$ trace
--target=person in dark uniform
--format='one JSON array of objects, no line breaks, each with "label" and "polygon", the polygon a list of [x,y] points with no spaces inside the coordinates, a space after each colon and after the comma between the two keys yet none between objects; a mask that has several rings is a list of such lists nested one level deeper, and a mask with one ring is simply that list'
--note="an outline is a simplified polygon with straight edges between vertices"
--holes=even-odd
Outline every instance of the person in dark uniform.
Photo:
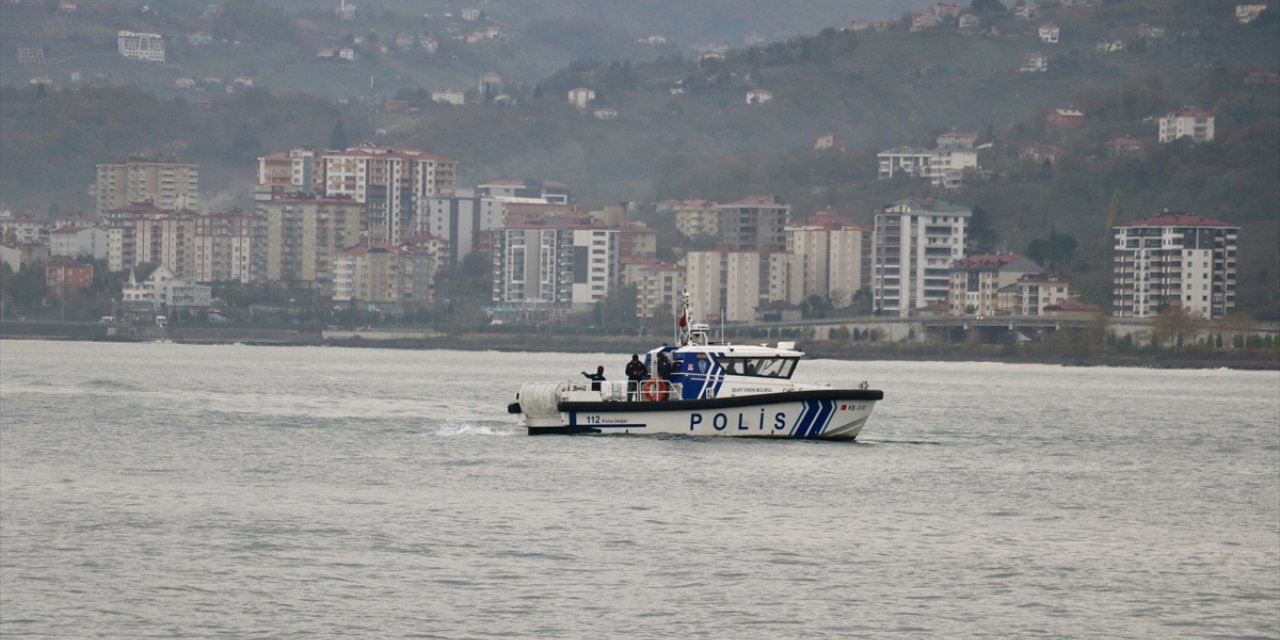
[{"label": "person in dark uniform", "polygon": [[634,401],[639,399],[641,382],[648,374],[647,367],[640,360],[637,354],[633,354],[630,360],[625,367],[625,373],[628,379],[628,400]]},{"label": "person in dark uniform", "polygon": [[661,391],[660,398],[665,401],[669,395],[670,387],[669,381],[673,371],[672,363],[667,357],[665,352],[660,352],[657,357],[657,361],[655,366]]},{"label": "person in dark uniform", "polygon": [[601,382],[605,381],[604,368],[603,366],[599,366],[594,374],[588,374],[586,371],[582,372],[583,376],[592,381],[591,389],[594,391],[601,391]]}]

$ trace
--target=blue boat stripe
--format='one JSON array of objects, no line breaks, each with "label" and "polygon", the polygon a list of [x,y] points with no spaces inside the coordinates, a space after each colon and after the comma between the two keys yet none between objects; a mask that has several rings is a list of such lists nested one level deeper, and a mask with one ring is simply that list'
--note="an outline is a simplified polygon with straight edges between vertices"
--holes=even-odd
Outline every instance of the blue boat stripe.
[{"label": "blue boat stripe", "polygon": [[805,406],[805,410],[802,415],[802,419],[799,424],[794,437],[799,438],[805,438],[818,415],[820,409],[818,401],[804,401]]},{"label": "blue boat stripe", "polygon": [[801,413],[798,416],[789,433],[789,437],[804,437],[798,433],[801,424],[804,422],[806,416],[809,411],[810,405],[810,401],[804,401]]},{"label": "blue boat stripe", "polygon": [[822,416],[815,422],[815,426],[810,433],[810,437],[818,437],[827,427],[830,423],[835,413],[835,402],[831,400],[823,400],[823,405]]}]

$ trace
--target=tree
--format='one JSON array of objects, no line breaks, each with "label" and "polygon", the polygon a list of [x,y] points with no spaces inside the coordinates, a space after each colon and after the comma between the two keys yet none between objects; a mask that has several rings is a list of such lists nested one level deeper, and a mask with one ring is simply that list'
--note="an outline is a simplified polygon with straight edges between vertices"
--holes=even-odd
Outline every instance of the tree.
[{"label": "tree", "polygon": [[982,253],[988,253],[994,251],[998,238],[992,222],[992,215],[987,209],[981,206],[974,206],[967,231],[967,238],[971,254]]},{"label": "tree", "polygon": [[1167,343],[1172,337],[1176,342],[1177,346],[1181,346],[1185,336],[1195,330],[1201,319],[1198,314],[1186,310],[1179,304],[1175,303],[1164,310],[1155,318],[1153,326],[1153,337],[1157,343]]},{"label": "tree", "polygon": [[1049,237],[1045,239],[1036,239],[1029,244],[1026,253],[1028,258],[1052,270],[1057,270],[1068,265],[1073,257],[1078,244],[1077,240],[1073,236],[1057,233],[1055,229],[1051,228]]},{"label": "tree", "polygon": [[343,121],[340,116],[335,123],[329,139],[329,143],[328,148],[335,150],[344,150],[348,148],[349,144],[347,135],[344,126]]},{"label": "tree", "polygon": [[1108,206],[1107,213],[1105,233],[1110,234],[1117,224],[1121,221],[1124,216],[1125,204],[1125,198],[1123,192],[1118,188],[1114,190],[1112,198]]},{"label": "tree", "polygon": [[999,0],[973,0],[970,5],[970,11],[976,14],[1001,13],[1007,12],[1006,6]]}]

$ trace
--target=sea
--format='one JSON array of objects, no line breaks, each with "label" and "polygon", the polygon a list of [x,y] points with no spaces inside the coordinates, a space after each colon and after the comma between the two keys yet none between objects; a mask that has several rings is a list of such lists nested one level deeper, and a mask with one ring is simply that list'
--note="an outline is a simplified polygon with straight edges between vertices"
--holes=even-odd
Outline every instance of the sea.
[{"label": "sea", "polygon": [[801,363],[797,379],[843,385],[865,380],[886,394],[857,442],[634,436],[527,436],[505,410],[522,381],[574,379],[601,364],[618,380],[630,355],[25,341],[0,341],[0,637],[49,638],[1280,638],[1280,372],[1071,367],[1019,364],[810,360]]}]

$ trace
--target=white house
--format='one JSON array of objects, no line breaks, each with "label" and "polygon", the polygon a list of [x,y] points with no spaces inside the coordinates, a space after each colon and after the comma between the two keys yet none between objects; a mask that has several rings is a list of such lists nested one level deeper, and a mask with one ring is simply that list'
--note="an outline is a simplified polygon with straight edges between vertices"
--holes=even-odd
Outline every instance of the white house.
[{"label": "white house", "polygon": [[462,91],[453,89],[446,90],[438,90],[432,92],[432,98],[433,102],[458,106],[465,104],[465,95]]},{"label": "white house", "polygon": [[1039,38],[1041,42],[1046,43],[1055,44],[1059,43],[1060,29],[1054,22],[1049,22],[1039,27],[1038,32]]},{"label": "white house", "polygon": [[1159,129],[1158,138],[1160,143],[1168,143],[1186,136],[1196,143],[1211,142],[1214,138],[1214,117],[1212,113],[1194,109],[1184,109],[1169,114],[1159,119]]},{"label": "white house", "polygon": [[773,93],[766,89],[752,89],[747,92],[746,97],[746,104],[764,104],[770,102],[773,98]]},{"label": "white house", "polygon": [[576,109],[585,110],[588,104],[595,101],[596,97],[596,93],[591,88],[579,87],[568,91],[568,100]]}]

